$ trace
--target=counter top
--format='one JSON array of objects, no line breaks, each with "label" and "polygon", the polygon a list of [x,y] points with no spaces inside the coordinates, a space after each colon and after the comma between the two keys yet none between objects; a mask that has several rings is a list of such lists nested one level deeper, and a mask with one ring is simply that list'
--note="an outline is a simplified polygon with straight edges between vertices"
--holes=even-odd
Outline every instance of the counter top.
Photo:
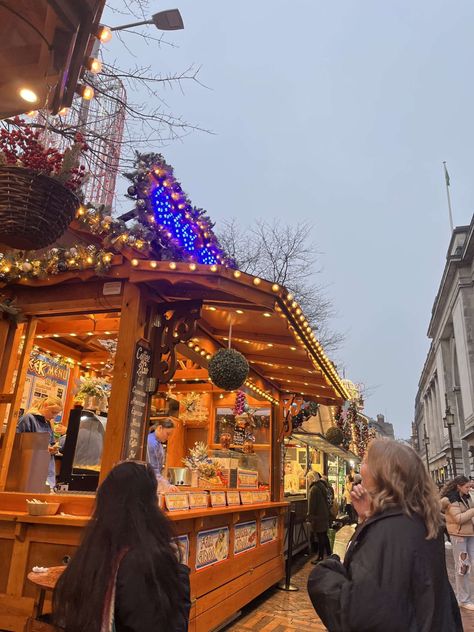
[{"label": "counter top", "polygon": [[211,508],[206,508],[178,511],[165,511],[165,514],[172,520],[180,520],[206,517],[218,515],[256,511],[283,507],[287,507],[289,503],[287,502],[270,502],[250,505],[240,505]]},{"label": "counter top", "polygon": [[[190,510],[176,511],[163,511],[172,521],[189,520],[207,517],[239,513],[268,510],[287,507],[290,503],[286,502],[271,502],[248,505],[239,505],[223,507],[194,509]],[[89,516],[66,514],[62,515],[60,514],[45,516],[33,516],[23,511],[0,511],[0,520],[13,521],[18,523],[55,525],[79,527],[86,526],[89,521]]]}]

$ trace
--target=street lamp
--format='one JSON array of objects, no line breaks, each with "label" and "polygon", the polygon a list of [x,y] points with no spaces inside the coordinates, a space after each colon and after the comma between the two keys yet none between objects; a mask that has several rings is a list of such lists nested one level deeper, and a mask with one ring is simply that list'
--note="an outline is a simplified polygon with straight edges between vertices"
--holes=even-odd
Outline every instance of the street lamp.
[{"label": "street lamp", "polygon": [[445,392],[445,406],[446,404],[445,416],[443,419],[444,427],[448,429],[448,434],[450,447],[452,467],[453,476],[456,477],[457,475],[457,471],[453,440],[452,432],[452,428],[455,422],[455,416],[451,411],[449,403],[447,394]]},{"label": "street lamp", "polygon": [[155,14],[148,20],[128,24],[116,27],[110,27],[110,31],[118,31],[144,25],[154,25],[157,29],[165,31],[178,30],[184,29],[184,25],[182,17],[178,9],[172,9],[159,12]]},{"label": "street lamp", "polygon": [[430,443],[430,439],[428,435],[426,433],[426,427],[425,425],[424,432],[424,436],[423,441],[425,448],[425,452],[426,462],[428,473],[430,473],[429,462],[429,458],[428,447]]}]

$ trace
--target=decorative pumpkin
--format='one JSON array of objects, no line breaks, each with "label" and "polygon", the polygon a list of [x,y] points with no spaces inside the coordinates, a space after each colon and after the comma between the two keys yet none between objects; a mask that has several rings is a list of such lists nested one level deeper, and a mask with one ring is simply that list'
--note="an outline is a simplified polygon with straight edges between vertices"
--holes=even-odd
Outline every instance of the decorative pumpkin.
[{"label": "decorative pumpkin", "polygon": [[214,385],[226,391],[231,391],[239,389],[244,383],[249,373],[249,366],[245,357],[239,352],[233,349],[219,349],[209,361],[208,367],[209,377]]},{"label": "decorative pumpkin", "polygon": [[344,439],[343,432],[336,426],[331,426],[327,431],[325,435],[326,439],[332,444],[336,446],[341,445]]}]

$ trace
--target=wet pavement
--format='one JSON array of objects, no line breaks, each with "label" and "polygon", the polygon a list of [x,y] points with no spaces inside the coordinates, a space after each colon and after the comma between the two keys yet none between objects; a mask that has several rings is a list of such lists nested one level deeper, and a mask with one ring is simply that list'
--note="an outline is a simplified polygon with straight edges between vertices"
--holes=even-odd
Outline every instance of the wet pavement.
[{"label": "wet pavement", "polygon": [[[230,625],[225,628],[225,632],[247,632],[251,630],[262,632],[323,632],[327,630],[315,613],[306,591],[307,578],[313,567],[306,556],[302,556],[295,562],[292,583],[299,588],[299,592],[285,592],[274,588],[267,591],[243,609],[241,616]],[[474,612],[461,609],[464,628],[464,632],[474,632]],[[335,551],[343,554],[345,543],[350,536],[350,531],[348,527],[346,532],[339,535],[335,547]],[[454,566],[451,550],[447,548],[446,555],[449,576],[453,583]],[[470,580],[474,582],[474,575]]]}]

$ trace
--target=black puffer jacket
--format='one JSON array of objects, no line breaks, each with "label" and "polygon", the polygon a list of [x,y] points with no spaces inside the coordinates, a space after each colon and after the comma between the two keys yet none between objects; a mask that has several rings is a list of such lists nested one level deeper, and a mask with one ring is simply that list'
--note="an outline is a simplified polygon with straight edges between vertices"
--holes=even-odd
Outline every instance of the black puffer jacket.
[{"label": "black puffer jacket", "polygon": [[330,632],[462,632],[463,628],[458,606],[447,575],[443,538],[427,540],[425,526],[419,517],[406,515],[399,509],[393,508],[371,518],[358,528],[347,550],[344,565],[334,559],[329,559],[319,564],[310,575],[308,582],[308,591],[315,609]]},{"label": "black puffer jacket", "polygon": [[328,493],[326,485],[322,479],[319,479],[311,484],[309,494],[308,516],[311,523],[313,532],[317,533],[327,531],[330,525],[330,512],[328,502]]}]

